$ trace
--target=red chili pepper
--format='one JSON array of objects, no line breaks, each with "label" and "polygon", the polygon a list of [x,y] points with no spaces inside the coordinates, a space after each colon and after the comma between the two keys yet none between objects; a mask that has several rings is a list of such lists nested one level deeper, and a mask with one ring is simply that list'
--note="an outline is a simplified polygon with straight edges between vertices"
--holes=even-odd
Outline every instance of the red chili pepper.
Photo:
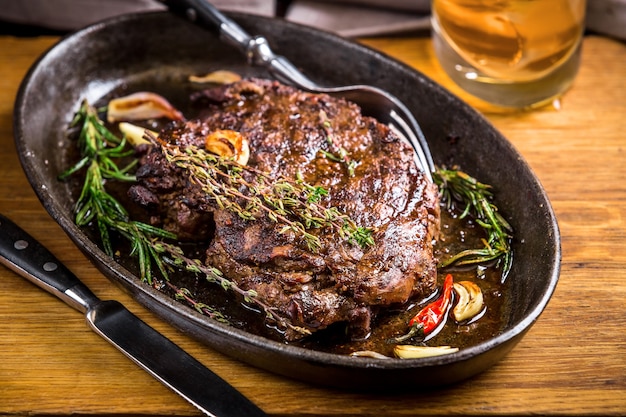
[{"label": "red chili pepper", "polygon": [[410,329],[407,334],[391,339],[390,342],[395,343],[400,343],[418,335],[424,336],[436,329],[443,320],[450,307],[452,302],[453,276],[449,273],[445,278],[442,289],[442,295],[436,300],[427,305],[423,308],[410,320],[409,325]]},{"label": "red chili pepper", "polygon": [[425,335],[435,330],[442,321],[449,308],[452,301],[453,279],[452,275],[448,274],[444,281],[442,295],[436,300],[426,306],[421,310],[410,320],[409,325],[412,328],[416,326],[421,326],[424,335]]}]

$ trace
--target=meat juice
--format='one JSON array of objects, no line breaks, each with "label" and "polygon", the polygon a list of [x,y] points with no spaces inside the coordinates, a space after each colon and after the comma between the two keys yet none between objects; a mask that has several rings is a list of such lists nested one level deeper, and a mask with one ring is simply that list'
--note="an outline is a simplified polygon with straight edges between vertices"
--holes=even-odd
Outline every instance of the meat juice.
[{"label": "meat juice", "polygon": [[551,98],[567,87],[577,72],[579,48],[584,28],[585,0],[432,0],[433,36],[437,53],[443,67],[456,82],[471,93],[490,101],[505,105],[513,98],[501,98],[499,103],[495,88],[500,85],[503,92],[498,95],[513,94],[519,96],[529,95],[526,101]]}]

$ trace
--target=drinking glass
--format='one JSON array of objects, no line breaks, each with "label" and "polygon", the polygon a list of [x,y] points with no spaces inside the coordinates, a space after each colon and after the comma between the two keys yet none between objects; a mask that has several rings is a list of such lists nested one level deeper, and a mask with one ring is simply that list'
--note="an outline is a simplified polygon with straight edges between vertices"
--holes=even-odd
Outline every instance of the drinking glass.
[{"label": "drinking glass", "polygon": [[537,106],[551,102],[558,98],[569,88],[578,72],[585,15],[585,0],[432,0],[432,33],[435,52],[444,70],[458,85],[471,94],[488,102],[501,106],[521,108]]}]

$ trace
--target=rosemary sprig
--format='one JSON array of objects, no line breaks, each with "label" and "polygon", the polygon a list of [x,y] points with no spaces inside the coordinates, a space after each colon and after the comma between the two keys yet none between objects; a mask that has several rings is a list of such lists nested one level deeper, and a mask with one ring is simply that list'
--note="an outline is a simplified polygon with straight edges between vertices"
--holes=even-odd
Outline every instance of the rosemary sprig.
[{"label": "rosemary sprig", "polygon": [[[191,146],[183,148],[151,137],[152,141],[160,147],[162,153],[169,162],[185,170],[190,181],[198,185],[220,208],[229,210],[245,220],[254,220],[264,215],[274,222],[284,225],[280,233],[292,232],[302,237],[311,251],[318,251],[321,246],[320,238],[309,231],[326,227],[334,228],[342,238],[363,248],[374,244],[373,229],[359,226],[348,216],[342,213],[335,207],[324,207],[320,202],[329,192],[322,187],[314,186],[304,181],[300,174],[295,179],[281,178],[276,179],[270,178],[267,174],[248,166],[243,166],[232,160],[216,156],[200,148]],[[244,172],[250,173],[251,180],[244,179]]]},{"label": "rosemary sprig", "polygon": [[132,162],[123,168],[119,168],[116,160],[132,155],[133,150],[126,150],[126,140],[118,138],[107,129],[99,118],[96,109],[83,100],[80,108],[70,126],[80,126],[78,141],[82,157],[80,161],[59,176],[60,179],[66,179],[86,167],[85,177],[81,193],[75,206],[75,223],[82,227],[94,222],[99,233],[104,251],[113,258],[114,252],[109,231],[115,231],[128,240],[131,245],[131,254],[138,257],[141,278],[152,284],[152,264],[156,265],[163,276],[167,278],[167,272],[158,252],[153,248],[152,239],[156,238],[175,239],[175,235],[162,229],[140,222],[130,220],[126,210],[105,188],[106,180],[135,181],[135,176],[128,174],[137,162]]},{"label": "rosemary sprig", "polygon": [[475,219],[476,223],[486,231],[488,239],[483,239],[484,247],[477,249],[470,249],[464,250],[442,262],[440,268],[455,265],[459,266],[483,263],[497,260],[502,263],[502,280],[506,279],[512,263],[512,254],[510,245],[512,228],[499,212],[497,207],[491,202],[493,195],[490,190],[490,186],[482,183],[464,172],[457,169],[450,170],[444,168],[435,170],[433,177],[441,192],[443,201],[450,209],[457,204],[464,204],[460,218],[464,218],[471,214]]},{"label": "rosemary sprig", "polygon": [[[72,123],[72,127],[80,127],[78,139],[82,159],[58,177],[65,179],[85,169],[85,181],[75,208],[76,225],[85,226],[93,223],[97,227],[105,253],[114,256],[110,233],[114,231],[128,240],[131,246],[131,254],[138,257],[141,279],[153,284],[152,266],[156,265],[177,299],[185,301],[199,312],[217,320],[227,322],[226,318],[213,308],[193,299],[191,293],[168,282],[167,262],[205,276],[206,280],[241,296],[245,302],[262,310],[268,318],[280,326],[305,335],[310,333],[307,329],[294,325],[268,304],[252,290],[246,291],[228,279],[217,269],[185,256],[181,248],[162,239],[176,239],[174,234],[141,222],[131,220],[126,210],[105,188],[106,180],[134,181],[135,177],[130,173],[138,161],[134,160],[120,169],[117,161],[132,155],[134,150],[127,149],[126,142],[110,132],[99,118],[97,110],[84,100]],[[246,220],[253,220],[263,215],[284,226],[281,232],[291,231],[302,236],[312,250],[320,249],[320,239],[308,231],[315,228],[332,227],[343,238],[362,247],[373,245],[372,229],[358,226],[350,217],[342,213],[335,207],[326,207],[320,203],[329,193],[324,188],[306,183],[300,174],[294,179],[280,178],[276,180],[262,172],[210,154],[201,149],[190,147],[184,149],[152,139],[161,149],[170,162],[188,171],[190,180],[202,187],[218,206],[230,210]],[[451,206],[458,202],[465,204],[461,218],[473,213],[477,223],[488,232],[484,248],[466,250],[445,261],[441,266],[473,264],[503,258],[503,278],[511,267],[510,226],[490,201],[492,195],[487,185],[483,184],[461,171],[440,169],[434,176],[446,203]],[[324,125],[332,152],[331,156],[346,165],[351,176],[356,165],[342,149],[334,149],[330,124],[325,120]]]},{"label": "rosemary sprig", "polygon": [[80,127],[78,142],[82,158],[72,167],[61,174],[59,178],[63,180],[95,161],[103,179],[113,179],[123,181],[134,181],[136,177],[128,174],[137,163],[135,159],[120,170],[115,160],[132,155],[134,151],[126,148],[126,141],[119,138],[109,131],[98,116],[98,111],[85,100],[81,104],[71,123],[70,128]]},{"label": "rosemary sprig", "polygon": [[[186,257],[180,247],[166,242],[162,239],[177,239],[174,234],[141,222],[131,220],[126,210],[105,188],[105,180],[134,181],[135,177],[129,174],[134,162],[120,169],[116,160],[133,155],[133,150],[125,150],[126,142],[112,134],[101,121],[95,108],[84,100],[72,123],[71,127],[80,126],[78,141],[82,157],[80,161],[59,176],[60,179],[66,179],[86,167],[85,179],[81,193],[75,207],[75,221],[78,226],[86,226],[94,222],[98,230],[105,252],[113,257],[114,253],[110,232],[115,231],[128,240],[131,245],[131,254],[138,257],[141,278],[152,286],[153,282],[152,264],[156,265],[165,280],[165,284],[174,291],[175,298],[186,302],[199,312],[221,322],[228,323],[227,319],[221,313],[210,306],[194,300],[189,290],[177,287],[168,281],[168,272],[166,263],[170,257],[173,264],[195,273],[204,274],[209,282],[218,284],[225,290],[231,290],[243,297],[246,303],[255,305],[263,311],[267,317],[284,328],[288,328],[303,334],[311,334],[308,330],[291,324],[288,319],[280,315],[270,306],[257,296],[256,291],[244,291],[235,283],[229,280],[216,268],[206,266],[199,260]],[[306,198],[311,201],[318,201],[324,194],[322,190],[313,187],[307,189]]]}]

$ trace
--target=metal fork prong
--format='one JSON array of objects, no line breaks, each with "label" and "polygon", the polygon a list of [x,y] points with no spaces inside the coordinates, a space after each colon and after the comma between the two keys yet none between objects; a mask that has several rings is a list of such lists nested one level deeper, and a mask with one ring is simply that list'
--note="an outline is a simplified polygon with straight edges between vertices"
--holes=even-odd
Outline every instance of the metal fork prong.
[{"label": "metal fork prong", "polygon": [[429,180],[432,181],[432,177],[431,173],[436,169],[424,135],[421,129],[412,116],[408,117],[405,113],[404,117],[394,110],[390,110],[390,117],[395,121],[395,125],[391,125],[399,131],[395,133],[401,133],[413,148],[415,152],[418,164],[422,169]]},{"label": "metal fork prong", "polygon": [[414,162],[418,168],[420,168],[428,180],[432,181],[432,175],[425,164],[425,163],[420,157],[417,151],[415,151],[414,141],[411,139],[409,139],[410,134],[408,134],[402,129],[394,123],[389,123],[388,125],[395,135],[410,146],[414,150],[413,154],[413,158]]}]

